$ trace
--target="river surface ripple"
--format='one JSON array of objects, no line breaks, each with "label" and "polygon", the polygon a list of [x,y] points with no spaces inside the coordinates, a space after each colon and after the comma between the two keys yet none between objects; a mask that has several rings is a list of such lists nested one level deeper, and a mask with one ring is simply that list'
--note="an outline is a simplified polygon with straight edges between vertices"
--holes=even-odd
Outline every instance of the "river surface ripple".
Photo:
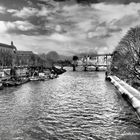
[{"label": "river surface ripple", "polygon": [[60,76],[56,79],[43,82],[30,82],[21,86],[12,88],[6,88],[2,91],[0,91],[0,136],[1,140],[114,140],[119,137],[125,135],[129,134],[134,135],[140,134],[140,123],[135,113],[131,107],[124,100],[117,92],[114,86],[104,80],[104,73],[100,72],[70,72],[70,71]]}]

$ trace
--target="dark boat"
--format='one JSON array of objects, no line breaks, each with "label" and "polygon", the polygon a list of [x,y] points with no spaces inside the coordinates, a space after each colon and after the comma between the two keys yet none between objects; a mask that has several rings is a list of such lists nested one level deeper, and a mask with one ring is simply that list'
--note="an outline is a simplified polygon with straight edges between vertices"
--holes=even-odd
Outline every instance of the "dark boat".
[{"label": "dark boat", "polygon": [[17,81],[15,81],[15,86],[19,86],[26,83],[30,81],[30,79],[25,77],[23,78],[24,77],[21,78]]},{"label": "dark boat", "polygon": [[58,75],[60,75],[66,72],[66,70],[62,68],[59,69],[54,66],[53,65],[52,70]]},{"label": "dark boat", "polygon": [[30,81],[30,79],[28,78],[22,78],[21,81],[22,84],[24,84]]},{"label": "dark boat", "polygon": [[22,84],[22,82],[20,81],[15,81],[15,86],[18,86]]},{"label": "dark boat", "polygon": [[30,81],[30,79],[28,78],[21,78],[23,79],[14,80],[8,79],[10,80],[4,81],[2,83],[4,87],[8,87],[19,86]]},{"label": "dark boat", "polygon": [[9,87],[16,86],[16,81],[15,81],[9,80],[11,81],[4,81],[3,84],[4,87]]}]

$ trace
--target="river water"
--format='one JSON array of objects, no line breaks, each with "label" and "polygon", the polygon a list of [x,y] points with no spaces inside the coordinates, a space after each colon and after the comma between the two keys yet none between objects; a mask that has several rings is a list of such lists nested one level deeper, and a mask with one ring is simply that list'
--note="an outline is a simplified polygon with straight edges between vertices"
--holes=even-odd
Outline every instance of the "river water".
[{"label": "river water", "polygon": [[6,88],[2,91],[0,91],[0,136],[1,140],[114,140],[125,135],[135,135],[140,134],[140,122],[137,118],[135,113],[131,107],[117,92],[114,86],[104,80],[104,72],[73,72],[69,71],[62,75],[61,75],[56,79],[43,82],[30,82],[21,86],[12,88]]}]

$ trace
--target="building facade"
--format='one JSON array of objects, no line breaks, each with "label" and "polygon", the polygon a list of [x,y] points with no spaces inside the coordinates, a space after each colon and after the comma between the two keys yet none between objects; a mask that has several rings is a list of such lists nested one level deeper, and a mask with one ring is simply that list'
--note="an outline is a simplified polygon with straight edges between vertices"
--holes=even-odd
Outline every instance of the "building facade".
[{"label": "building facade", "polygon": [[34,54],[32,51],[17,51],[16,55],[17,53],[17,59],[16,64],[19,66],[32,65],[32,62]]},{"label": "building facade", "polygon": [[11,44],[10,45],[6,44],[0,43],[0,66],[13,66],[15,64],[15,60],[17,48],[15,47],[12,41],[11,40]]}]

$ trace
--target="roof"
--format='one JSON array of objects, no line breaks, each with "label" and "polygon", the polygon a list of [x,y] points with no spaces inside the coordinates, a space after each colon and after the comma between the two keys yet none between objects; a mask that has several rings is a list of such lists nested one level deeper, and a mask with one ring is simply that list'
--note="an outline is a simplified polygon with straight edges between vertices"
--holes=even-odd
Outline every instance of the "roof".
[{"label": "roof", "polygon": [[34,53],[31,51],[17,51],[17,54],[20,55],[30,55]]},{"label": "roof", "polygon": [[17,48],[13,45],[9,45],[1,43],[0,42],[0,47],[3,47],[12,49],[16,49]]}]

